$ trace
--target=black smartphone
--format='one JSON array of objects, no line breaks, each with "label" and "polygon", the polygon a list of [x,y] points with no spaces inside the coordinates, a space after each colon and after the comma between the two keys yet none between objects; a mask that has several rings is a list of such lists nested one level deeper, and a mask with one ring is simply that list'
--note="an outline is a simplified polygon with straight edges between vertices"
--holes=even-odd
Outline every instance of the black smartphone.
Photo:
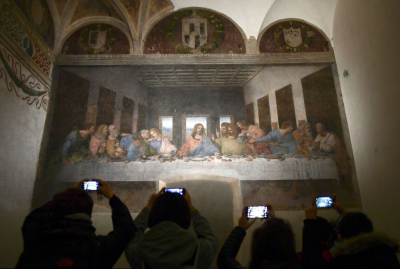
[{"label": "black smartphone", "polygon": [[329,208],[333,207],[333,205],[334,199],[331,197],[317,197],[316,200],[316,204],[317,208]]},{"label": "black smartphone", "polygon": [[251,219],[254,218],[263,219],[268,218],[268,207],[264,206],[250,206],[248,207],[247,208],[247,218]]},{"label": "black smartphone", "polygon": [[96,181],[85,181],[82,186],[83,190],[92,191],[97,191],[98,189],[98,185],[100,184]]},{"label": "black smartphone", "polygon": [[163,190],[165,191],[163,192],[177,193],[183,196],[184,194],[185,196],[185,189],[183,188],[167,188]]}]

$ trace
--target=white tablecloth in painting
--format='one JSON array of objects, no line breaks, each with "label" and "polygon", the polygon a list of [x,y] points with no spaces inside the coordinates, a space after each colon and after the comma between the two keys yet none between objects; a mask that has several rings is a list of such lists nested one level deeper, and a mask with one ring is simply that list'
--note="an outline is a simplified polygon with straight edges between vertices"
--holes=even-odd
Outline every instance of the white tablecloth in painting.
[{"label": "white tablecloth in painting", "polygon": [[338,173],[334,159],[329,158],[321,159],[310,159],[312,160],[291,158],[281,161],[274,159],[269,161],[264,158],[257,158],[251,161],[247,161],[244,159],[235,159],[230,162],[223,162],[217,159],[209,161],[195,162],[194,161],[186,162],[182,160],[168,161],[161,163],[157,160],[143,163],[138,161],[127,163],[122,162],[104,163],[101,161],[93,161],[64,166],[60,170],[57,179],[64,182],[74,182],[79,181],[84,178],[100,178],[107,181],[156,181],[178,176],[191,175],[205,175],[204,180],[209,176],[219,176],[232,178],[236,178],[240,180],[288,180],[329,179],[338,179]]}]

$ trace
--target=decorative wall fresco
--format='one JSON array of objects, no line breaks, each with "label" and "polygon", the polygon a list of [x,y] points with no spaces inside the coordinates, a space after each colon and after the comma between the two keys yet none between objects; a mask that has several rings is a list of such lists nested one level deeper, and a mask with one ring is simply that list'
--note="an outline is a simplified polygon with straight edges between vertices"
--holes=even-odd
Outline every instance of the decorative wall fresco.
[{"label": "decorative wall fresco", "polygon": [[111,3],[111,1],[105,0],[80,0],[78,5],[74,13],[71,23],[83,18],[93,16],[106,16],[115,18],[122,21],[121,17],[120,16]]},{"label": "decorative wall fresco", "polygon": [[0,83],[4,84],[9,91],[14,93],[18,97],[25,101],[29,105],[34,105],[38,110],[42,107],[47,111],[48,103],[48,99],[49,89],[46,87],[13,56],[1,43],[0,45]]},{"label": "decorative wall fresco", "polygon": [[1,6],[0,25],[4,32],[10,36],[23,51],[32,59],[39,69],[43,71],[48,77],[51,77],[52,66],[52,62],[50,58],[42,48],[32,41],[32,39],[29,35],[25,30],[13,16],[6,5]]},{"label": "decorative wall fresco", "polygon": [[121,0],[121,2],[125,7],[129,14],[135,26],[137,27],[139,18],[140,8],[141,4],[141,0]]},{"label": "decorative wall fresco", "polygon": [[321,33],[318,29],[304,22],[294,20],[290,20],[275,24],[265,31],[260,40],[259,45],[259,49],[260,53],[284,53],[291,52],[289,53],[298,52],[326,52],[330,51],[330,46],[329,42]]},{"label": "decorative wall fresco", "polygon": [[79,29],[68,38],[63,45],[62,54],[70,55],[83,54],[129,54],[130,48],[129,42],[126,36],[122,31],[115,27],[110,25],[104,24],[91,24]]},{"label": "decorative wall fresco", "polygon": [[148,14],[148,20],[152,19],[153,17],[164,10],[171,8],[172,10],[173,6],[173,5],[171,1],[169,0],[151,0],[149,1]]},{"label": "decorative wall fresco", "polygon": [[49,8],[45,0],[15,0],[15,2],[31,24],[35,29],[39,33],[50,48],[53,48],[55,35],[54,32],[54,26]]},{"label": "decorative wall fresco", "polygon": [[219,53],[242,54],[246,53],[245,43],[242,35],[235,25],[226,18],[211,11],[199,9],[190,9],[176,12],[163,19],[155,25],[147,36],[144,47],[144,54],[196,54]]}]

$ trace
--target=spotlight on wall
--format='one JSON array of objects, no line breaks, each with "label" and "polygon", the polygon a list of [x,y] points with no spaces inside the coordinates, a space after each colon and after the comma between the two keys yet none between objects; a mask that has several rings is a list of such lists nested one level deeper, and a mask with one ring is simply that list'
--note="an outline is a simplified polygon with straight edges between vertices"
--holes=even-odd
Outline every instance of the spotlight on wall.
[{"label": "spotlight on wall", "polygon": [[349,74],[348,70],[345,69],[343,73],[343,77],[345,78],[349,76]]}]

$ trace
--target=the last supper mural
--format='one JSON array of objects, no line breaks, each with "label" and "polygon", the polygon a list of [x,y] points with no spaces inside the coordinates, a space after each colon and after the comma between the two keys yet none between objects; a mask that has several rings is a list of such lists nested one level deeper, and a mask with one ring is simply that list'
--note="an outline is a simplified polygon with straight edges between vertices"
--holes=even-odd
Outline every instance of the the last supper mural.
[{"label": "the last supper mural", "polygon": [[[140,80],[141,68],[105,67],[69,67],[60,69],[51,127],[47,141],[46,170],[43,174],[44,182],[63,187],[81,178],[101,178],[109,181],[112,186],[120,191],[122,200],[127,203],[132,212],[139,211],[145,204],[149,195],[157,190],[161,181],[173,178],[185,181],[185,177],[196,176],[204,180],[223,178],[238,180],[242,205],[273,203],[277,210],[300,210],[308,205],[312,196],[338,194],[348,207],[359,207],[361,203],[357,191],[357,183],[344,109],[340,99],[340,87],[337,83],[337,71],[331,64],[324,65],[258,66],[259,72],[244,85],[225,87],[216,86],[150,87]],[[312,47],[312,36],[323,38],[310,25],[304,32],[308,37],[295,41],[288,39],[288,45],[305,48],[303,42]],[[265,32],[266,36],[280,29],[301,27],[301,21],[294,24],[286,23]],[[95,199],[97,211],[109,211],[107,202]],[[273,52],[280,43],[259,45],[263,48],[274,47]],[[268,42],[277,42],[273,39],[264,38]],[[157,40],[150,34],[151,42]],[[320,42],[323,47],[327,44]]]}]

